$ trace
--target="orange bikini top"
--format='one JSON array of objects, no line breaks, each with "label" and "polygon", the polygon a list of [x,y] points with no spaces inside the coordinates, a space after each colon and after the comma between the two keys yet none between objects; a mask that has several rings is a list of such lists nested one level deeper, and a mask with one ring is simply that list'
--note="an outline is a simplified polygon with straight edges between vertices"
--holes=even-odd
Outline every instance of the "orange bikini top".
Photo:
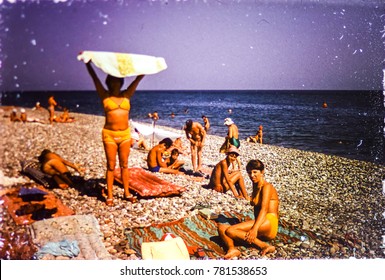
[{"label": "orange bikini top", "polygon": [[115,102],[109,97],[103,100],[103,104],[105,112],[107,112],[118,109],[121,109],[129,111],[130,109],[130,103],[129,99],[125,97],[121,103],[119,104],[118,104]]}]

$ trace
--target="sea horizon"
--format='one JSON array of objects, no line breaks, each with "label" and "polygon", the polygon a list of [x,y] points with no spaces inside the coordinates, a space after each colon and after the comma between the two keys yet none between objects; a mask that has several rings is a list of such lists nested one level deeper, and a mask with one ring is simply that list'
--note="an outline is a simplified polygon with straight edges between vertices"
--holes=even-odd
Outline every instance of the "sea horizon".
[{"label": "sea horizon", "polygon": [[[244,140],[249,136],[255,135],[259,125],[264,125],[264,142],[268,144],[317,152],[377,163],[385,164],[384,124],[383,119],[385,115],[383,96],[382,91],[376,90],[261,90],[137,90],[131,101],[130,119],[150,124],[152,121],[147,114],[157,111],[160,116],[159,125],[181,130],[187,118],[202,123],[201,115],[206,115],[212,124],[209,133],[225,137],[228,129],[223,123],[224,119],[228,117],[232,118],[239,128],[240,139]],[[69,108],[73,112],[103,116],[104,112],[95,90],[71,91],[48,91],[2,91],[1,96],[1,105],[11,105],[23,107],[33,107],[38,100],[45,107],[49,95],[54,95],[59,105]],[[325,101],[329,107],[321,107]],[[170,117],[172,113],[176,114],[174,118]],[[179,94],[179,98],[174,97]]]}]

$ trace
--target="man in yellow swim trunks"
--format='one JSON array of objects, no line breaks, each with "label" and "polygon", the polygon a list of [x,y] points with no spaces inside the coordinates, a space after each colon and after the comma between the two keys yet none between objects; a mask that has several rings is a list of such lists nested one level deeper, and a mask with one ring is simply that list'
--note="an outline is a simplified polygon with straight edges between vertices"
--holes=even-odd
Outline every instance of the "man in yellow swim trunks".
[{"label": "man in yellow swim trunks", "polygon": [[247,163],[246,169],[253,186],[253,191],[250,202],[254,209],[254,219],[230,226],[231,225],[219,224],[218,229],[220,236],[228,248],[228,250],[224,258],[227,259],[231,259],[240,255],[242,253],[234,246],[234,241],[242,241],[257,246],[261,251],[260,253],[262,256],[275,251],[275,247],[263,241],[263,240],[267,241],[275,238],[278,231],[278,215],[279,201],[278,194],[273,185],[265,181],[264,176],[264,164],[259,160],[252,160]]}]

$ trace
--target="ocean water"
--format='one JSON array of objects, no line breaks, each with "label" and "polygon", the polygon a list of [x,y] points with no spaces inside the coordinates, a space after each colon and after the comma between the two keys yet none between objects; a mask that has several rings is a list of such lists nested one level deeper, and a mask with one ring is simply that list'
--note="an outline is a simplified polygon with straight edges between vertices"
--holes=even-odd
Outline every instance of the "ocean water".
[{"label": "ocean water", "polygon": [[[223,124],[225,118],[230,117],[238,125],[241,140],[251,135],[255,135],[259,125],[264,125],[264,143],[279,146],[317,152],[378,163],[385,164],[385,140],[384,121],[385,113],[383,92],[379,91],[257,91],[253,90],[241,91],[230,91],[226,90],[216,91],[143,91],[137,90],[131,101],[130,119],[151,124],[148,113],[157,111],[160,117],[157,124],[180,129],[188,118],[202,123],[201,115],[206,115],[211,123],[210,134],[225,136],[228,128]],[[68,108],[73,112],[99,115],[103,115],[103,109],[95,91],[69,91],[67,92],[1,92],[1,104],[31,107],[38,101],[46,107],[49,94],[53,94],[60,105]],[[322,108],[323,101],[328,104],[328,108]],[[169,115],[174,112],[174,119]]]}]

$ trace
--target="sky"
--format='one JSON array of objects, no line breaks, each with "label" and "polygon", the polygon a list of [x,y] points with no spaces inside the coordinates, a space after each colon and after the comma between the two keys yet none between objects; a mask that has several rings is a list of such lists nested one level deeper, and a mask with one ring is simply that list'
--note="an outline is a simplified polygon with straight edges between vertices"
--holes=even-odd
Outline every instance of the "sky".
[{"label": "sky", "polygon": [[[383,90],[383,70],[385,66],[385,1],[381,0],[224,0],[122,0],[118,1],[102,0],[46,0],[34,1],[0,0],[0,81],[2,91],[57,90],[94,90],[93,85],[84,65],[76,59],[77,54],[84,50],[123,52],[164,57],[169,69],[154,75],[149,75],[141,82],[140,89],[146,90],[219,90],[223,89],[282,90]],[[99,76],[104,80],[105,74],[98,71]]]}]

